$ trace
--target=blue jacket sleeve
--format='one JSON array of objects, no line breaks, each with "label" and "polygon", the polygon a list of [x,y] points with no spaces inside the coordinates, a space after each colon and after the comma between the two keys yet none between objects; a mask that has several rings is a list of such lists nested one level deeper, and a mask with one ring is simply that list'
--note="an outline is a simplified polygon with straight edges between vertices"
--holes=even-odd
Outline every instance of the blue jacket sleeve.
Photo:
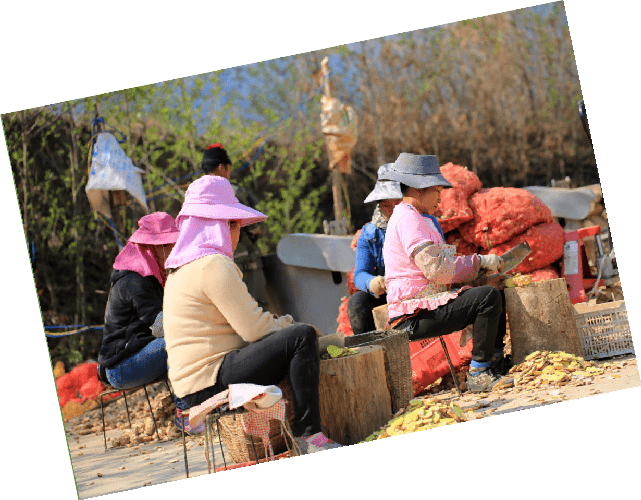
[{"label": "blue jacket sleeve", "polygon": [[373,295],[369,289],[369,285],[372,279],[375,277],[374,272],[376,262],[375,257],[372,253],[365,234],[365,230],[363,230],[360,235],[357,243],[355,264],[354,277],[354,285],[360,290],[369,293]]}]

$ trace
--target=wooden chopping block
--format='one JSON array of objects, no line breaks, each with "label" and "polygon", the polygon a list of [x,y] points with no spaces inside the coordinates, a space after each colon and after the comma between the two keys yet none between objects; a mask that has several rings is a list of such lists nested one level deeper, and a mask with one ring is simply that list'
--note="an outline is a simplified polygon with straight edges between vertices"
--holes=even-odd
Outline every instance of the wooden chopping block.
[{"label": "wooden chopping block", "polygon": [[338,444],[347,445],[358,443],[388,422],[392,416],[392,401],[388,383],[389,375],[385,367],[384,350],[382,346],[375,345],[352,348],[359,353],[345,357],[320,361],[319,400],[322,432]]},{"label": "wooden chopping block", "polygon": [[575,310],[570,300],[566,282],[563,278],[531,283],[523,287],[505,288],[506,309],[509,320],[512,355],[514,364],[520,364],[528,354],[537,350],[562,351],[583,357],[575,316]]},{"label": "wooden chopping block", "polygon": [[385,331],[388,319],[388,306],[389,305],[385,304],[374,308],[372,311],[373,316],[376,330],[379,331]]}]

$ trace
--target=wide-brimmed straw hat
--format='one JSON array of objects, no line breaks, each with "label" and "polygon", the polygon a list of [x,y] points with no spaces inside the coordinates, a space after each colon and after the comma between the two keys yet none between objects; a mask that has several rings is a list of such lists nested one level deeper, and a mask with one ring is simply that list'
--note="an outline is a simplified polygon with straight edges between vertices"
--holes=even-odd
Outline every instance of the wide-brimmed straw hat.
[{"label": "wide-brimmed straw hat", "polygon": [[363,202],[366,203],[388,199],[402,199],[403,197],[400,187],[400,183],[388,179],[388,175],[392,164],[385,164],[378,168],[378,179],[374,189]]},{"label": "wide-brimmed straw hat", "polygon": [[401,153],[395,162],[391,166],[387,175],[390,180],[394,180],[413,188],[419,189],[435,186],[453,187],[441,173],[437,157],[432,155],[416,155],[409,153]]},{"label": "wide-brimmed straw hat", "polygon": [[176,243],[180,233],[173,218],[168,214],[164,212],[156,212],[143,216],[138,222],[139,229],[134,232],[128,241],[139,244],[159,245],[172,244]]},{"label": "wide-brimmed straw hat", "polygon": [[196,216],[210,219],[227,220],[240,220],[242,227],[266,220],[267,216],[258,211],[240,203],[236,197],[232,186],[228,180],[222,177],[210,175],[205,175],[190,184],[185,195],[185,200],[177,219],[187,216]]}]

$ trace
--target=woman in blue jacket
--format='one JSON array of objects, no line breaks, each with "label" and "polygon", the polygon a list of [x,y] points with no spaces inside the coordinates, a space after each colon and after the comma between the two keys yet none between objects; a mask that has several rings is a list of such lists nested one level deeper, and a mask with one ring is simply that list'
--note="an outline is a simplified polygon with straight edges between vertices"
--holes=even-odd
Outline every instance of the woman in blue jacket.
[{"label": "woman in blue jacket", "polygon": [[386,180],[386,174],[388,170],[388,164],[380,167],[378,171],[378,180],[374,189],[363,203],[378,202],[371,221],[364,226],[357,242],[354,276],[354,283],[358,290],[349,298],[347,310],[352,330],[355,335],[375,330],[372,310],[376,307],[386,304],[386,293],[384,281],[385,268],[383,258],[383,246],[388,220],[392,213],[394,208],[402,199],[402,195],[399,182]]}]

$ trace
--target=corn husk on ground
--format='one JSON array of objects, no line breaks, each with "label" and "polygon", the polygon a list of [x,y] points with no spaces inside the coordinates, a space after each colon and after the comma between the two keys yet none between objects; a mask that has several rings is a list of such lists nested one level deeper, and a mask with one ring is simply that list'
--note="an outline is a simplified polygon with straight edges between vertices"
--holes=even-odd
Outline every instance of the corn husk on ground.
[{"label": "corn husk on ground", "polygon": [[465,411],[461,408],[453,403],[446,403],[434,398],[418,398],[411,401],[407,409],[402,410],[383,427],[369,436],[364,441],[366,442],[398,435],[411,433],[444,426],[475,419],[480,417],[471,409]]},{"label": "corn husk on ground", "polygon": [[[630,361],[613,361],[598,364],[566,352],[537,351],[527,356],[522,363],[513,367],[509,372],[514,379],[513,384],[505,384],[496,386],[493,391],[494,395],[468,393],[461,398],[462,408],[453,402],[446,402],[436,395],[432,395],[413,399],[408,408],[400,410],[386,425],[366,438],[365,442],[434,428],[486,417],[495,411],[495,407],[479,413],[475,411],[491,406],[490,402],[480,398],[499,398],[508,393],[514,394],[531,392],[533,396],[544,391],[547,395],[550,389],[554,389],[551,393],[558,393],[560,385],[568,387],[592,384],[596,377],[609,375],[609,379],[620,377],[613,373],[625,366]],[[440,392],[442,398],[454,389]],[[436,391],[441,380],[434,383]]]},{"label": "corn husk on ground", "polygon": [[607,368],[616,368],[615,363],[606,363],[599,365],[593,362],[585,360],[581,357],[563,352],[535,351],[527,356],[523,362],[510,370],[510,374],[514,377],[514,387],[523,389],[545,387],[543,386],[581,385],[593,382],[593,377],[604,374]]}]

